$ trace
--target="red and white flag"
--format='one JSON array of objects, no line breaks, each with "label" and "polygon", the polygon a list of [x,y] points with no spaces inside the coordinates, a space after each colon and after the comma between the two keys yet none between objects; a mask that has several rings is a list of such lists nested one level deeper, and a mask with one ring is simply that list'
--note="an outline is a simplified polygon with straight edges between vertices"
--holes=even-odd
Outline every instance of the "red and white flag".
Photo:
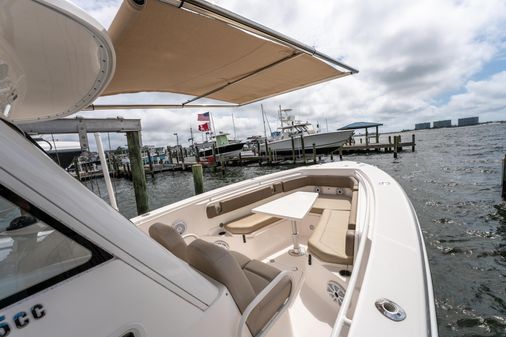
[{"label": "red and white flag", "polygon": [[204,131],[209,131],[210,127],[209,129],[209,123],[205,123],[198,126],[199,131],[206,132]]},{"label": "red and white flag", "polygon": [[206,113],[198,114],[198,116],[197,120],[200,121],[210,121],[210,117],[209,112],[204,112]]}]

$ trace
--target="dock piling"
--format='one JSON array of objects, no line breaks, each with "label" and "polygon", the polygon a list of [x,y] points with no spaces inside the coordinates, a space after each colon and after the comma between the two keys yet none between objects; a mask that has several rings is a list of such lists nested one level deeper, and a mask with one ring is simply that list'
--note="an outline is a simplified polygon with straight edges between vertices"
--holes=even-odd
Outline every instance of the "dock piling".
[{"label": "dock piling", "polygon": [[291,140],[292,154],[292,161],[294,165],[296,163],[295,152],[295,147],[294,140],[293,136],[291,136]]},{"label": "dock piling", "polygon": [[394,159],[397,159],[398,155],[397,153],[398,151],[398,136],[394,136]]},{"label": "dock piling", "polygon": [[268,164],[270,165],[272,161],[271,160],[271,154],[269,150],[267,138],[265,138],[265,156],[266,154]]},{"label": "dock piling", "polygon": [[306,159],[306,155],[304,143],[303,135],[300,136],[301,147],[303,158],[303,162],[305,166],[307,163]]},{"label": "dock piling", "polygon": [[412,134],[412,152],[416,151],[415,150],[415,144],[416,146],[415,138],[415,134]]},{"label": "dock piling", "polygon": [[138,214],[140,215],[149,211],[147,188],[144,167],[141,155],[141,139],[139,131],[126,131],[129,157],[132,173],[132,177],[133,183]]},{"label": "dock piling", "polygon": [[503,200],[506,200],[506,155],[505,155],[502,161],[503,166],[502,164],[503,169],[502,174],[502,196]]},{"label": "dock piling", "polygon": [[155,175],[154,168],[152,159],[149,149],[147,149],[148,164],[149,164],[150,173],[152,177],[153,179],[154,177],[154,173]]},{"label": "dock piling", "polygon": [[194,184],[195,194],[199,194],[203,193],[203,172],[202,165],[200,164],[196,164],[192,165],[192,171]]},{"label": "dock piling", "polygon": [[316,156],[316,144],[314,143],[312,144],[313,154],[313,164],[316,164],[317,163]]},{"label": "dock piling", "polygon": [[79,181],[81,180],[79,166],[78,162],[78,158],[76,157],[74,160],[74,165],[76,173],[76,177]]},{"label": "dock piling", "polygon": [[167,146],[167,152],[169,160],[169,163],[172,164],[173,164],[172,153],[170,146]]},{"label": "dock piling", "polygon": [[184,157],[185,159],[185,154],[183,150],[183,148],[181,145],[180,149],[181,159],[181,163],[182,169],[184,172],[185,168],[185,164]]},{"label": "dock piling", "polygon": [[343,160],[342,151],[342,147],[339,147],[339,156],[341,162]]}]

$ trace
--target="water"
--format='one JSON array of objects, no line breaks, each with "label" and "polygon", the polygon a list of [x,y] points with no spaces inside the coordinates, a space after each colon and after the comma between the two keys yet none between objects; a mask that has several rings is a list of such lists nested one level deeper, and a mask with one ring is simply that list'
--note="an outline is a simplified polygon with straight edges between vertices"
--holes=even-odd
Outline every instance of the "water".
[{"label": "water", "polygon": [[[416,131],[417,151],[404,150],[396,161],[391,154],[349,155],[345,159],[365,162],[377,166],[392,175],[403,187],[409,196],[417,212],[426,243],[433,280],[440,337],[460,336],[506,336],[506,205],[501,199],[501,161],[506,151],[506,124],[491,124],[460,128]],[[189,197],[193,195],[193,183],[191,173],[185,172],[167,173],[156,174],[155,180],[148,177],[150,204],[152,209]],[[234,167],[227,169],[226,175],[205,173],[205,190],[284,169],[284,167]],[[126,180],[114,180],[120,211],[128,218],[136,216],[132,183]],[[105,187],[101,179],[86,184],[105,197]],[[403,140],[410,139],[412,131],[403,135]]]}]

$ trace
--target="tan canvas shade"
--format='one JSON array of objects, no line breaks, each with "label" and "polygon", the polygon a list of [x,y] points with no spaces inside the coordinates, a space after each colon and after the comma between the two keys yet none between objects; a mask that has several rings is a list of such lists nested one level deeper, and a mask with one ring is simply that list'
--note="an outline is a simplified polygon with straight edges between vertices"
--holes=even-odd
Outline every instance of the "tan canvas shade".
[{"label": "tan canvas shade", "polygon": [[178,93],[199,97],[205,97],[236,104],[244,104],[317,83],[350,74],[346,69],[338,69],[324,61],[298,49],[251,33],[218,19],[156,0],[145,1],[144,5],[138,6],[130,0],[125,0],[121,6],[109,29],[109,33],[115,47],[117,62],[115,75],[103,95],[154,91]]}]

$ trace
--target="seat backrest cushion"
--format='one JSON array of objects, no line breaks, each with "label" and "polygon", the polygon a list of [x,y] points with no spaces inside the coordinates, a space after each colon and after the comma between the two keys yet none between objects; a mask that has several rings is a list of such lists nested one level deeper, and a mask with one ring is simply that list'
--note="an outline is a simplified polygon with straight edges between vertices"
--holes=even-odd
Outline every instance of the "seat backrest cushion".
[{"label": "seat backrest cushion", "polygon": [[215,280],[226,286],[239,309],[242,314],[249,303],[253,300],[256,295],[253,288],[239,264],[229,251],[219,246],[200,239],[196,239],[187,248],[188,263],[193,267]]},{"label": "seat backrest cushion", "polygon": [[172,227],[168,225],[160,223],[156,223],[149,227],[149,235],[156,241],[168,250],[173,254],[182,260],[187,261],[187,246],[184,240],[178,232]]}]

